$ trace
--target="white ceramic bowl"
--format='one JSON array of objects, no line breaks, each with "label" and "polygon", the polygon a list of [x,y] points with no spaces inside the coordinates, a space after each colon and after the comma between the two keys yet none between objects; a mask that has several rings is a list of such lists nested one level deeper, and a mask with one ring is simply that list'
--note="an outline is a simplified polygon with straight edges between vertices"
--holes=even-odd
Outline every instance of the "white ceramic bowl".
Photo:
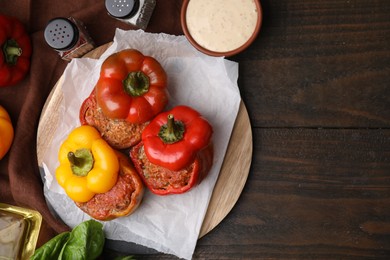
[{"label": "white ceramic bowl", "polygon": [[[256,15],[257,19],[253,20],[253,24],[249,24],[253,27],[253,32],[249,36],[244,39],[241,44],[232,48],[221,51],[215,48],[213,49],[205,47],[205,44],[200,44],[200,40],[190,33],[191,29],[190,30],[187,23],[188,15],[192,15],[192,12],[188,12],[188,7],[191,1],[198,1],[196,0],[184,0],[181,10],[181,25],[184,33],[189,42],[197,49],[202,52],[208,55],[213,56],[223,56],[227,57],[235,55],[243,51],[249,47],[257,37],[259,33],[262,23],[262,8],[260,2],[257,0],[253,0],[255,5],[256,10]],[[210,22],[209,16],[211,17],[213,14],[206,16],[205,14],[211,12],[201,12],[201,17],[203,24],[206,18],[206,22]],[[218,23],[224,25],[224,22],[218,20]],[[223,10],[224,6],[221,6],[218,11]],[[197,19],[200,17],[191,17]],[[216,37],[217,42],[220,39]],[[230,24],[226,23],[226,27]],[[234,21],[228,21],[233,23]],[[226,33],[226,30],[223,31]]]}]

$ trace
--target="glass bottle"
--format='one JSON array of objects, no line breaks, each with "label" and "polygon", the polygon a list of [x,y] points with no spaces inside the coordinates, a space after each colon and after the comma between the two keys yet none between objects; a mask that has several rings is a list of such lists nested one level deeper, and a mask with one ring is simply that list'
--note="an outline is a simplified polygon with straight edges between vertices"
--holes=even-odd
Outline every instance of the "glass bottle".
[{"label": "glass bottle", "polygon": [[95,48],[94,42],[88,33],[84,24],[80,21],[72,17],[66,18],[59,17],[53,19],[49,21],[45,29],[44,34],[45,39],[48,45],[58,52],[61,58],[67,61],[70,61],[74,58],[78,58],[82,56],[90,51]]},{"label": "glass bottle", "polygon": [[156,4],[156,0],[105,0],[105,4],[107,11],[110,16],[133,26],[137,28],[145,30],[149,22],[153,12]]}]

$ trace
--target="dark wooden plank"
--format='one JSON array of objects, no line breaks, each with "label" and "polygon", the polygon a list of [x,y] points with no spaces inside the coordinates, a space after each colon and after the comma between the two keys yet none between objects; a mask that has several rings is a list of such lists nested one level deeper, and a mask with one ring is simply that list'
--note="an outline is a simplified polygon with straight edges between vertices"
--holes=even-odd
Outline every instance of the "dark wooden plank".
[{"label": "dark wooden plank", "polygon": [[211,257],[225,256],[249,258],[270,257],[284,258],[291,257],[311,257],[325,259],[351,257],[390,257],[390,130],[337,130],[327,129],[323,130],[309,129],[254,129],[255,138],[252,170],[243,193],[237,205],[224,221],[210,234],[198,242],[197,257]]},{"label": "dark wooden plank", "polygon": [[[194,257],[196,259],[250,259],[275,258],[279,259],[292,258],[330,259],[361,258],[384,259],[390,256],[390,130],[286,129],[254,129],[254,148],[252,170],[240,199],[225,219],[211,232],[199,240]],[[176,259],[167,255],[151,255],[136,257],[142,259]]]},{"label": "dark wooden plank", "polygon": [[259,37],[249,49],[232,59],[240,63],[240,74],[239,83],[242,95],[247,107],[254,126],[269,127],[299,126],[308,127],[390,127],[390,6],[387,0],[377,1],[288,1],[261,1],[264,9],[264,22]]}]

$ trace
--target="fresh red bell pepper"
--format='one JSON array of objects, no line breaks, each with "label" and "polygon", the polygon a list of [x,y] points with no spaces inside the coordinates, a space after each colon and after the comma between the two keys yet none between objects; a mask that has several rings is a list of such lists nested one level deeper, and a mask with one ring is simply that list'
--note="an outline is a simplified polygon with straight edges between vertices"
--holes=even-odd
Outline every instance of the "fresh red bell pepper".
[{"label": "fresh red bell pepper", "polygon": [[145,56],[139,51],[132,49],[126,49],[110,55],[103,63],[101,67],[100,76],[96,86],[96,99],[99,106],[107,117],[117,119],[125,119],[131,123],[143,123],[148,121],[163,110],[168,102],[168,96],[166,91],[167,81],[167,74],[159,62],[151,56]]},{"label": "fresh red bell pepper", "polygon": [[16,18],[3,15],[0,15],[0,44],[1,48],[0,53],[0,87],[11,86],[16,84],[24,78],[29,70],[30,66],[30,59],[32,51],[30,37],[26,31],[22,23]]},{"label": "fresh red bell pepper", "polygon": [[213,148],[211,140],[213,132],[212,127],[206,119],[201,116],[199,112],[187,106],[177,106],[170,111],[161,113],[155,117],[145,129],[142,135],[142,141],[130,151],[130,156],[137,170],[148,188],[154,193],[159,195],[176,194],[186,192],[201,181],[207,174],[211,167],[213,159]]}]

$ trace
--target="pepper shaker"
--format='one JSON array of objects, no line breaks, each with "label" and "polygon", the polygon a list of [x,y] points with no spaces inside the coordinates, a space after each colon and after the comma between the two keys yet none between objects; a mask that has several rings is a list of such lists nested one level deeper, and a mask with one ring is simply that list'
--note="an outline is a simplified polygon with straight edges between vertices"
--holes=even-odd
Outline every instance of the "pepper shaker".
[{"label": "pepper shaker", "polygon": [[156,0],[105,0],[105,4],[108,14],[112,17],[131,25],[144,30],[146,29],[151,17],[154,10],[156,4]]},{"label": "pepper shaker", "polygon": [[77,58],[82,56],[90,51],[96,47],[92,39],[89,35],[84,24],[80,21],[72,17],[66,18],[59,17],[53,19],[49,21],[45,29],[44,34],[45,39],[48,45],[58,52],[61,58],[67,61],[71,61],[73,58]]}]

